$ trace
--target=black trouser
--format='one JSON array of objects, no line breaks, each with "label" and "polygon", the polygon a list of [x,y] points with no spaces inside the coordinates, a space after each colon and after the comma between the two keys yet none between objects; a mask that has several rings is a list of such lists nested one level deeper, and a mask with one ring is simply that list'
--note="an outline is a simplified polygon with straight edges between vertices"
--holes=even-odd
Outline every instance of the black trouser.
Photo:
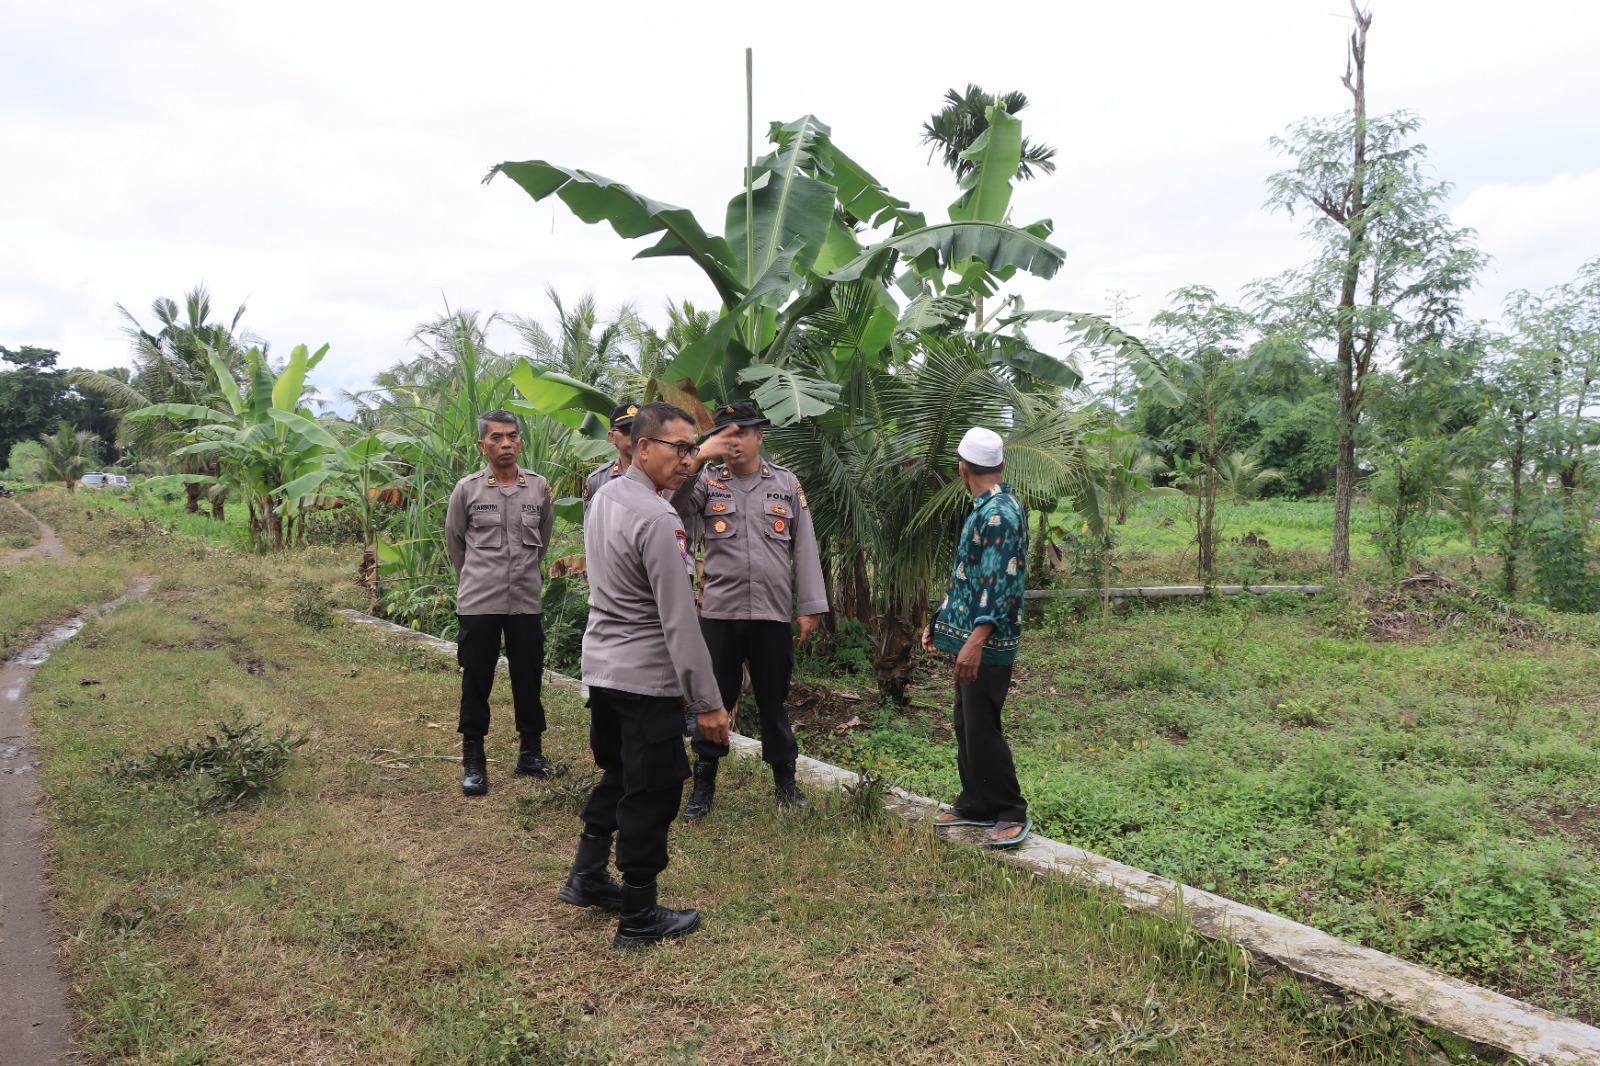
[{"label": "black trouser", "polygon": [[682,743],[683,702],[680,697],[647,696],[591,686],[589,695],[591,751],[603,775],[587,800],[581,816],[589,832],[605,836],[616,833],[616,865],[633,884],[645,884],[668,865],[668,830],[682,803],[684,781],[691,775]]},{"label": "black trouser", "polygon": [[546,719],[542,701],[542,681],[545,644],[541,614],[518,614],[510,615],[458,615],[460,629],[457,646],[457,660],[463,670],[458,732],[467,737],[485,737],[490,723],[489,697],[492,691],[503,633],[513,697],[516,728],[522,734],[536,738],[546,730]]},{"label": "black trouser", "polygon": [[1012,664],[1002,665],[980,665],[977,676],[971,684],[955,686],[953,722],[958,751],[958,768],[962,791],[954,806],[960,813],[972,817],[1021,823],[1026,816],[1027,804],[1021,794],[1012,755],[1003,731],[1002,710],[1012,675]]},{"label": "black trouser", "polygon": [[[723,703],[731,716],[735,712],[741,692],[744,666],[748,661],[753,691],[759,710],[763,760],[772,765],[786,765],[797,760],[798,749],[785,704],[789,691],[794,659],[793,632],[789,621],[701,619],[700,623]],[[729,746],[710,744],[696,731],[690,745],[700,758],[719,759],[729,754]]]}]

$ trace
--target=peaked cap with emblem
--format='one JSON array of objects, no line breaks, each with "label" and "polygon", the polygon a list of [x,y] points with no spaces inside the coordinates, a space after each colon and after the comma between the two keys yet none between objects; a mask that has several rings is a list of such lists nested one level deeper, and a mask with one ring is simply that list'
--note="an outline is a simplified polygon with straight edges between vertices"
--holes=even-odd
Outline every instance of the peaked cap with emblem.
[{"label": "peaked cap with emblem", "polygon": [[638,412],[638,405],[633,403],[624,403],[614,407],[609,416],[610,428],[615,429],[625,428],[631,425]]},{"label": "peaked cap with emblem", "polygon": [[772,421],[760,414],[754,404],[749,402],[737,402],[718,406],[713,413],[713,428],[707,436],[713,435],[730,426],[751,426],[770,425]]}]

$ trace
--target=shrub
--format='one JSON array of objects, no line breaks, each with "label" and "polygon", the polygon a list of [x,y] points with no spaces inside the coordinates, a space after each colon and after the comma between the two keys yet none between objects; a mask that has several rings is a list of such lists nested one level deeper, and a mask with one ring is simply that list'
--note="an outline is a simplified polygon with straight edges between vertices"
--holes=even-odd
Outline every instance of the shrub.
[{"label": "shrub", "polygon": [[259,721],[240,725],[216,724],[220,736],[207,735],[203,740],[180,742],[146,750],[142,757],[127,757],[114,750],[110,773],[114,780],[193,782],[197,785],[197,802],[202,808],[216,810],[233,809],[248,799],[262,794],[287,771],[294,751],[308,743],[308,736],[290,734],[287,730],[270,739],[261,735],[265,724]]}]

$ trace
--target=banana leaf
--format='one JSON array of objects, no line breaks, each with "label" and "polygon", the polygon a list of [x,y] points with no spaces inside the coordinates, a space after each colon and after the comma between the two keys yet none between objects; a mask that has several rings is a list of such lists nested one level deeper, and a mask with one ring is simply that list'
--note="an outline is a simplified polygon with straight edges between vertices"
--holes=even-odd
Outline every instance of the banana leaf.
[{"label": "banana leaf", "polygon": [[675,255],[687,256],[703,270],[727,306],[737,303],[744,291],[740,261],[725,238],[708,235],[690,211],[650,199],[619,183],[587,171],[566,169],[540,160],[521,162],[504,162],[492,168],[483,180],[487,183],[498,173],[506,174],[538,202],[555,193],[584,223],[608,222],[619,236],[630,239],[665,231],[657,244],[637,254],[636,258]]}]

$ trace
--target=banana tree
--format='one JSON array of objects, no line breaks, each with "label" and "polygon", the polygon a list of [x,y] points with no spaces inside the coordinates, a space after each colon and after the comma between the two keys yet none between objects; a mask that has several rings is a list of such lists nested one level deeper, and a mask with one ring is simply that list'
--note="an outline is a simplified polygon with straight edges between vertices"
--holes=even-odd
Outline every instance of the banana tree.
[{"label": "banana tree", "polygon": [[417,442],[403,434],[381,431],[359,436],[345,444],[326,428],[314,423],[301,431],[326,451],[323,461],[277,489],[276,495],[296,510],[336,497],[354,501],[361,522],[364,544],[359,583],[369,591],[369,607],[376,604],[378,593],[378,570],[376,506],[385,490],[393,489],[404,495],[409,492]]},{"label": "banana tree", "polygon": [[245,353],[245,388],[235,383],[215,349],[207,347],[227,410],[188,403],[159,403],[128,414],[131,420],[166,418],[197,423],[185,436],[190,442],[173,454],[208,457],[218,462],[218,474],[175,474],[152,481],[202,485],[228,484],[251,504],[253,533],[258,522],[264,525],[271,550],[284,548],[284,519],[294,514],[295,502],[283,497],[282,488],[321,466],[327,432],[300,403],[307,373],[327,355],[327,344],[312,354],[303,344],[294,349],[281,372],[274,373],[260,349],[252,348]]},{"label": "banana tree", "polygon": [[[688,211],[647,197],[607,177],[538,160],[497,164],[485,179],[504,173],[538,201],[555,194],[585,223],[607,222],[624,239],[661,235],[636,257],[684,256],[701,269],[721,298],[723,313],[706,334],[683,349],[650,389],[671,398],[725,397],[744,386],[777,408],[775,423],[788,424],[832,406],[855,358],[884,359],[902,315],[894,290],[906,296],[987,294],[1020,269],[1047,279],[1061,266],[1065,253],[1048,242],[1048,220],[1021,229],[1006,221],[1020,143],[1020,122],[997,109],[989,133],[968,153],[975,164],[950,212],[951,222],[931,224],[833,143],[830,128],[811,115],[769,127],[773,150],[748,169],[746,186],[728,204],[723,236],[712,234]],[[861,326],[828,351],[806,351],[812,359],[798,361],[797,334],[816,316],[840,313],[848,305]]]}]

